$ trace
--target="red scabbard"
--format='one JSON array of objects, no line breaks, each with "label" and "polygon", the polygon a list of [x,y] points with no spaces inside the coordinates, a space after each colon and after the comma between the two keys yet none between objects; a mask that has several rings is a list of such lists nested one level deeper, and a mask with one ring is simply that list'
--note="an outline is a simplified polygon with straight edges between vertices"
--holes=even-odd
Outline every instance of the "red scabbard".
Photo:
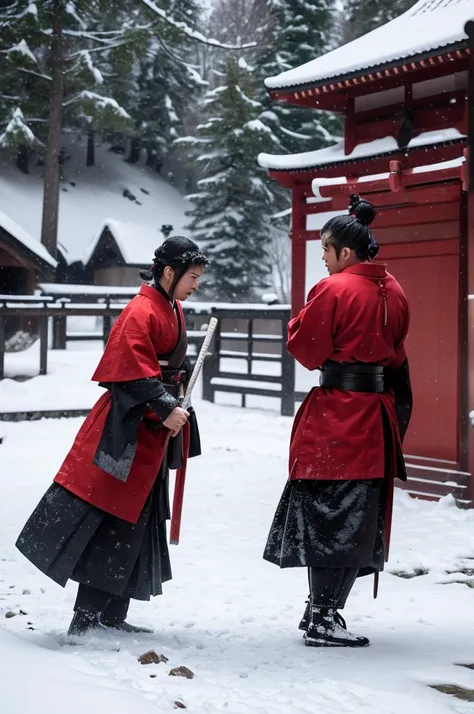
[{"label": "red scabbard", "polygon": [[184,497],[184,492],[186,476],[186,470],[189,450],[190,438],[190,426],[187,421],[183,429],[183,466],[177,470],[176,474],[172,513],[170,533],[170,543],[174,545],[179,545],[181,521]]}]

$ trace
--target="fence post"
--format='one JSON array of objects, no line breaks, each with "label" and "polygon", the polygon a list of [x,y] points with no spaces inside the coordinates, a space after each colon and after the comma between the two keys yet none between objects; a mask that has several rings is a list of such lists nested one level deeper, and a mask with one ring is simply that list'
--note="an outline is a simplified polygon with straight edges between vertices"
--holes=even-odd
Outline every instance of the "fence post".
[{"label": "fence post", "polygon": [[293,416],[295,404],[295,364],[293,359],[286,349],[286,335],[289,318],[289,314],[285,319],[282,315],[282,359],[281,363],[282,375],[282,388],[281,411],[281,416]]},{"label": "fence post", "polygon": [[104,315],[103,318],[103,344],[105,348],[105,346],[109,337],[112,325],[112,319],[110,315]]},{"label": "fence post", "polygon": [[67,320],[66,316],[54,316],[53,319],[53,340],[52,349],[66,349],[67,327]]},{"label": "fence post", "polygon": [[0,380],[4,378],[4,360],[5,356],[6,334],[6,318],[0,316]]},{"label": "fence post", "polygon": [[[217,375],[219,366],[219,357],[221,346],[221,323],[219,319],[211,348],[205,360],[204,360],[202,373],[203,377],[202,386],[202,399],[213,403],[215,400],[215,391],[212,382],[212,378]],[[214,310],[211,310],[211,313],[210,317],[213,316]]]},{"label": "fence post", "polygon": [[39,319],[39,327],[40,349],[40,375],[47,375],[47,362],[48,340],[48,314],[45,315],[41,315]]}]

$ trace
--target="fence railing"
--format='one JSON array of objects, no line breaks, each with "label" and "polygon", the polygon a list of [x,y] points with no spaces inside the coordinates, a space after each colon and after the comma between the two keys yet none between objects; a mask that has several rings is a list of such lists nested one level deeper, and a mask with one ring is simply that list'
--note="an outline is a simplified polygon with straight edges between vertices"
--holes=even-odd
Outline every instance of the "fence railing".
[{"label": "fence railing", "polygon": [[[197,352],[203,339],[203,329],[210,316],[218,317],[218,328],[203,370],[203,398],[213,402],[217,392],[240,394],[241,404],[245,408],[248,395],[279,398],[281,405],[281,415],[293,415],[295,399],[294,362],[285,349],[286,334],[290,311],[289,306],[243,305],[220,305],[194,302],[184,304],[189,343]],[[61,291],[58,284],[51,295],[28,296],[0,295],[0,379],[4,378],[4,361],[6,342],[6,319],[25,318],[30,324],[36,320],[40,346],[39,375],[47,374],[49,327],[52,322],[52,349],[65,349],[68,341],[101,340],[106,343],[114,320],[123,309],[126,302],[136,291],[127,289],[123,291],[100,289],[100,293],[92,293],[89,285],[84,292],[76,285],[72,291]],[[67,333],[67,318],[78,316],[101,317],[102,331]]]},{"label": "fence railing", "polygon": [[[240,308],[236,305],[228,309],[216,308],[211,310],[211,315],[217,318],[218,322],[212,352],[204,364],[203,389],[203,398],[214,403],[216,392],[223,392],[239,394],[241,398],[241,406],[246,407],[248,395],[271,397],[280,399],[282,415],[290,416],[294,415],[295,393],[295,376],[294,361],[285,349],[287,326],[290,315],[289,308],[275,307],[250,307]],[[229,321],[241,323],[234,329],[229,329]]]}]

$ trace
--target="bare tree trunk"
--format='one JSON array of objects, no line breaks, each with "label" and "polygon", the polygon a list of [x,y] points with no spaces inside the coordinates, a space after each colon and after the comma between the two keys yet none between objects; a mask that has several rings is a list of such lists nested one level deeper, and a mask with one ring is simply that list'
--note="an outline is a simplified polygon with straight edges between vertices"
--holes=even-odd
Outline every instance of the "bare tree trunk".
[{"label": "bare tree trunk", "polygon": [[157,158],[156,152],[152,149],[147,149],[146,164],[147,167],[151,168],[155,168],[156,164]]},{"label": "bare tree trunk", "polygon": [[94,133],[92,129],[88,132],[87,143],[87,151],[86,166],[91,166],[95,165],[95,142]]},{"label": "bare tree trunk", "polygon": [[29,148],[26,144],[20,146],[18,150],[17,157],[17,166],[24,174],[29,174]]},{"label": "bare tree trunk", "polygon": [[45,162],[42,226],[41,235],[41,242],[54,258],[57,254],[57,236],[59,204],[60,168],[59,162],[61,143],[63,89],[63,22],[64,0],[52,0],[52,30],[50,51],[51,83],[50,110],[50,122]]},{"label": "bare tree trunk", "polygon": [[140,158],[140,146],[138,137],[131,140],[130,152],[128,158],[125,160],[129,163],[134,164],[139,162]]}]

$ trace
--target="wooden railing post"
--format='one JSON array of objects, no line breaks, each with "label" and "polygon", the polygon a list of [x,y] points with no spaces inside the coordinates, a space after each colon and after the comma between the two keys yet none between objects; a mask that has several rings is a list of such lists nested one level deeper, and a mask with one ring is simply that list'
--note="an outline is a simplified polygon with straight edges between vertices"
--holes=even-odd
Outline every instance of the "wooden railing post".
[{"label": "wooden railing post", "polygon": [[4,360],[5,356],[6,336],[6,318],[0,317],[0,380],[4,378]]},{"label": "wooden railing post", "polygon": [[288,352],[286,348],[286,339],[288,324],[289,320],[282,317],[282,359],[281,363],[282,375],[282,388],[281,411],[281,416],[293,416],[295,407],[295,363],[293,358]]},{"label": "wooden railing post", "polygon": [[53,336],[52,349],[59,349],[64,350],[66,349],[67,333],[67,318],[60,316],[56,316],[52,318],[53,322]]},{"label": "wooden railing post", "polygon": [[[202,378],[202,399],[213,403],[215,400],[215,391],[212,382],[213,377],[217,376],[219,369],[219,355],[221,348],[221,323],[219,319],[214,337],[213,343],[211,345],[211,349],[203,363]],[[211,314],[212,317],[217,315]],[[211,313],[215,312],[213,309]]]},{"label": "wooden railing post", "polygon": [[40,316],[39,321],[39,328],[40,350],[40,375],[47,375],[47,363],[48,341],[48,324],[49,320],[47,312],[46,314]]}]

